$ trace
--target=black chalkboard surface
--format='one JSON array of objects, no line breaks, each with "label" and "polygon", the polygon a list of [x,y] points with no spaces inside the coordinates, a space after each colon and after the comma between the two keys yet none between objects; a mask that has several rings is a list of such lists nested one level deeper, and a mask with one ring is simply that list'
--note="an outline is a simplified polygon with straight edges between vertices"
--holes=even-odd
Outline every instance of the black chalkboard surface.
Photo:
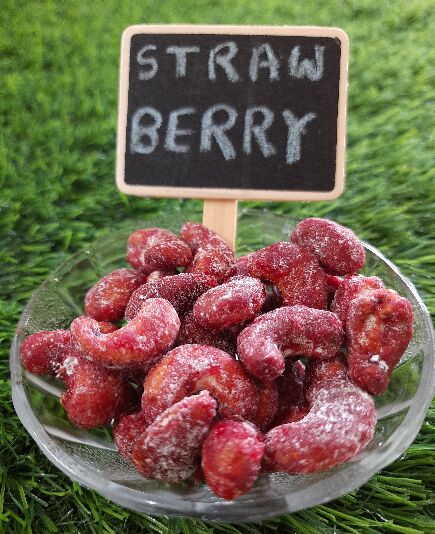
[{"label": "black chalkboard surface", "polygon": [[340,30],[328,28],[178,26],[133,26],[124,31],[122,45],[117,158],[117,184],[122,191],[136,195],[226,199],[309,200],[336,198],[343,190],[348,42],[346,34]]}]

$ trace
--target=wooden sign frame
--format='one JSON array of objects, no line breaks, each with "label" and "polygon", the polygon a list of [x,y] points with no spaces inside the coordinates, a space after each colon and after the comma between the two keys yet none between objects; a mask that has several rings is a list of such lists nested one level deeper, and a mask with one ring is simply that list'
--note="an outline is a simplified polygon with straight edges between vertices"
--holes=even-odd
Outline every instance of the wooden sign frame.
[{"label": "wooden sign frame", "polygon": [[[129,195],[159,197],[211,199],[216,205],[229,206],[232,200],[236,206],[236,200],[293,201],[318,201],[335,199],[343,192],[345,173],[345,135],[348,77],[348,58],[349,42],[347,34],[342,29],[322,27],[261,26],[200,25],[135,25],[127,28],[122,35],[120,73],[117,142],[116,178],[118,189]],[[339,90],[337,124],[336,164],[335,185],[332,191],[272,190],[205,188],[133,185],[125,183],[125,162],[128,94],[129,84],[130,47],[132,35],[141,34],[223,34],[246,35],[327,37],[339,40],[341,45]]]}]

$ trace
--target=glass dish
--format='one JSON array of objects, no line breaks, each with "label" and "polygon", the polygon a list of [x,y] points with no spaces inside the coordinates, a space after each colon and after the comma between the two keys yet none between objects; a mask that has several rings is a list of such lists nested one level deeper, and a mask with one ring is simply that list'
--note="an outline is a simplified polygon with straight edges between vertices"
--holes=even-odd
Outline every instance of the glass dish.
[{"label": "glass dish", "polygon": [[[68,327],[74,317],[81,314],[83,297],[87,289],[108,272],[125,264],[124,259],[126,239],[131,231],[140,227],[161,226],[178,232],[183,217],[171,215],[124,226],[107,238],[80,252],[56,269],[32,296],[23,312],[11,349],[12,396],[15,409],[23,424],[50,461],[72,479],[127,508],[156,515],[198,517],[203,519],[241,522],[254,521],[314,506],[335,499],[360,486],[377,472],[403,454],[418,433],[432,396],[434,361],[434,333],[429,314],[412,283],[374,247],[366,244],[367,264],[362,273],[380,276],[386,283],[411,301],[414,314],[414,336],[398,367],[394,370],[387,393],[376,399],[378,422],[375,437],[366,450],[352,461],[327,472],[305,476],[293,476],[281,473],[262,475],[249,493],[232,502],[218,498],[204,485],[196,486],[185,484],[176,486],[145,480],[116,452],[108,429],[83,431],[71,426],[58,400],[64,386],[57,380],[28,373],[22,368],[19,357],[19,346],[24,336],[42,330]],[[287,239],[293,223],[287,218],[264,212],[246,211],[239,218],[237,251],[239,255],[281,239]]]}]

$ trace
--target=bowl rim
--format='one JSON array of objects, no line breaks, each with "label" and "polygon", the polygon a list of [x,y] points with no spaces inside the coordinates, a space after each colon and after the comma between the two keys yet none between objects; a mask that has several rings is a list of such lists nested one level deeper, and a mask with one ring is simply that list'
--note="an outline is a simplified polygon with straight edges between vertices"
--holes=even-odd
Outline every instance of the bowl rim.
[{"label": "bowl rim", "polygon": [[[35,415],[27,398],[23,383],[23,370],[19,356],[19,338],[16,332],[11,346],[10,361],[13,405],[20,420],[48,460],[70,478],[86,487],[97,491],[101,495],[126,508],[155,515],[180,516],[216,521],[239,522],[254,522],[310,507],[316,506],[340,497],[364,484],[376,473],[397,459],[409,446],[414,440],[423,422],[432,397],[433,390],[435,355],[435,335],[429,312],[411,281],[401,273],[397,267],[372,245],[364,243],[365,247],[390,268],[404,283],[418,306],[426,336],[422,341],[422,350],[424,355],[419,385],[406,414],[399,426],[382,445],[382,450],[374,450],[357,464],[348,463],[346,470],[338,471],[330,470],[330,475],[314,482],[310,487],[310,503],[306,502],[306,488],[298,489],[288,495],[278,495],[271,493],[271,497],[262,497],[261,500],[227,501],[219,499],[208,502],[198,502],[186,500],[166,494],[160,494],[156,500],[150,498],[142,491],[119,484],[102,476],[98,470],[83,466],[72,460],[70,455],[61,449],[46,431]],[[79,251],[51,273],[47,280],[53,277],[84,251]],[[89,249],[94,248],[105,240],[100,238]],[[20,325],[27,312],[27,305],[20,318]],[[273,216],[288,222],[288,218],[273,214]],[[407,427],[408,432],[403,432],[403,426]],[[355,486],[355,476],[359,482]]]}]

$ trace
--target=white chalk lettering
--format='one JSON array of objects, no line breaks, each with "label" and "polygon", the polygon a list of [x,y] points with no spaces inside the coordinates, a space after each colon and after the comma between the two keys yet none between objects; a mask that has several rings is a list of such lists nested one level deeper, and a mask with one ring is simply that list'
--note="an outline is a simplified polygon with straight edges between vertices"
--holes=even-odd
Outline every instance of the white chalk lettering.
[{"label": "white chalk lettering", "polygon": [[[236,152],[231,141],[225,132],[232,128],[234,126],[237,116],[237,112],[233,107],[223,104],[219,104],[209,108],[204,112],[201,123],[201,129],[200,152],[207,152],[211,150],[212,142],[212,137],[213,137],[221,150],[225,160],[230,160],[235,158]],[[216,124],[214,121],[214,115],[217,113],[222,111],[227,113],[228,117],[224,123],[220,124]]]},{"label": "white chalk lettering", "polygon": [[301,159],[301,136],[305,133],[304,130],[305,126],[316,117],[316,114],[311,112],[299,119],[293,115],[290,111],[284,110],[282,114],[288,128],[287,144],[286,151],[286,162],[290,165],[297,162]]},{"label": "white chalk lettering", "polygon": [[149,51],[155,50],[158,48],[154,45],[150,44],[145,46],[141,48],[137,54],[136,58],[139,65],[145,66],[146,65],[150,67],[149,70],[140,70],[138,75],[139,79],[145,81],[153,78],[156,74],[158,70],[158,63],[155,57],[145,57],[144,54]]},{"label": "white chalk lettering", "polygon": [[192,53],[199,53],[201,49],[197,46],[170,46],[166,48],[166,53],[175,55],[176,67],[176,77],[181,78],[186,76],[187,54]]},{"label": "white chalk lettering", "polygon": [[288,61],[289,75],[300,80],[305,76],[312,81],[318,81],[322,78],[324,70],[324,46],[315,45],[315,60],[309,59],[304,59],[300,62],[300,47],[296,46],[292,50]]},{"label": "white chalk lettering", "polygon": [[[279,71],[280,63],[272,48],[267,42],[263,44],[253,48],[249,68],[249,74],[252,82],[256,82],[258,79],[258,74],[259,68],[265,68],[269,69],[269,79],[272,81],[279,81]],[[260,57],[265,54],[266,58],[260,60]]]},{"label": "white chalk lettering", "polygon": [[195,113],[195,109],[191,107],[187,107],[185,108],[181,108],[170,113],[168,123],[165,141],[165,149],[169,151],[180,153],[185,153],[189,151],[190,147],[189,145],[177,143],[175,138],[179,136],[191,135],[193,132],[193,130],[189,128],[178,128],[178,123],[180,115],[189,115]]},{"label": "white chalk lettering", "polygon": [[[162,116],[158,111],[151,107],[141,107],[136,110],[133,116],[132,121],[130,143],[130,149],[131,153],[148,154],[152,153],[158,144],[159,138],[157,131],[160,127],[162,123]],[[153,122],[146,126],[140,124],[140,121],[146,116],[151,118]],[[143,137],[149,138],[149,143],[144,145],[143,141]]]},{"label": "white chalk lettering", "polygon": [[[276,153],[275,148],[272,143],[267,140],[265,131],[272,125],[274,118],[274,112],[265,106],[250,107],[246,110],[243,140],[243,150],[248,156],[252,151],[252,137],[254,137],[264,157],[266,158]],[[261,113],[263,116],[263,121],[259,124],[254,124],[254,115]]]},{"label": "white chalk lettering", "polygon": [[[223,68],[229,81],[234,83],[240,80],[240,76],[239,75],[231,63],[231,61],[237,53],[238,49],[236,43],[232,41],[228,41],[220,44],[214,48],[210,50],[208,65],[208,74],[210,80],[216,80],[216,64]],[[222,53],[223,49],[227,49],[228,52]]]}]

